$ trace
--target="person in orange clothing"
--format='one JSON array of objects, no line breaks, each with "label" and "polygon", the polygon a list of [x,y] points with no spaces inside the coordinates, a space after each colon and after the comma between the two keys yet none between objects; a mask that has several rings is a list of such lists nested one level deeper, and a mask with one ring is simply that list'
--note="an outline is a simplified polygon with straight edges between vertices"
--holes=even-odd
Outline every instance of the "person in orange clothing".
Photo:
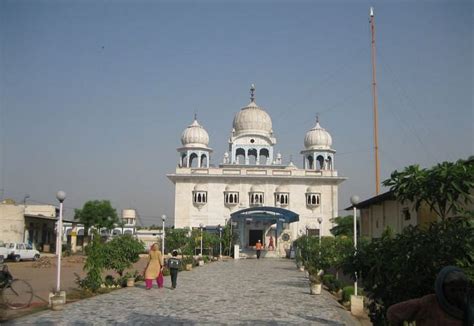
[{"label": "person in orange clothing", "polygon": [[439,325],[450,326],[474,325],[473,307],[468,289],[469,283],[467,277],[461,269],[453,266],[447,266],[440,271],[435,282],[435,293],[426,295],[420,298],[412,299],[390,306],[387,312],[387,318],[391,325],[403,325],[404,321],[410,322],[415,321],[417,326],[421,326],[426,325],[435,326]]},{"label": "person in orange clothing", "polygon": [[262,249],[262,245],[260,240],[259,239],[255,246],[257,257],[257,259],[260,259],[261,249]]}]

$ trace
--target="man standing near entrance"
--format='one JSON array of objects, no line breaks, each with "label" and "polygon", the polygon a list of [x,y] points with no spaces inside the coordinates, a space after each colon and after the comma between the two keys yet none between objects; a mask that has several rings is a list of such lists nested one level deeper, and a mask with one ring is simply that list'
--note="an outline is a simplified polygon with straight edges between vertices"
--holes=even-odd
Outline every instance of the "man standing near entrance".
[{"label": "man standing near entrance", "polygon": [[257,259],[260,259],[261,249],[262,249],[262,245],[260,240],[258,240],[255,246],[257,257]]}]

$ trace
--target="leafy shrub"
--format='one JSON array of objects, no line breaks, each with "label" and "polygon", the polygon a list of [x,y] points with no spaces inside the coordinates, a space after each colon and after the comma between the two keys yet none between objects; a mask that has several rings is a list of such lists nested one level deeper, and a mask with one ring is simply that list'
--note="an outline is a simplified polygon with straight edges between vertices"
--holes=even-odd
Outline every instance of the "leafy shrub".
[{"label": "leafy shrub", "polygon": [[322,281],[325,286],[329,287],[334,281],[335,280],[335,276],[331,274],[326,274],[322,276]]},{"label": "leafy shrub", "polygon": [[111,286],[116,285],[116,282],[113,276],[111,275],[107,275],[105,278],[104,282],[106,286]]},{"label": "leafy shrub", "polygon": [[350,300],[351,295],[354,295],[354,287],[352,286],[347,286],[342,289],[343,293],[342,294],[342,298],[343,302],[351,301]]},{"label": "leafy shrub", "polygon": [[189,264],[194,264],[194,260],[192,256],[186,256],[182,258],[182,261],[181,266],[183,266]]},{"label": "leafy shrub", "polygon": [[439,271],[447,265],[455,265],[463,269],[472,281],[474,274],[474,226],[471,219],[458,217],[431,224],[428,229],[410,226],[404,229],[402,233],[394,237],[389,232],[385,232],[380,239],[374,239],[370,244],[360,245],[357,255],[348,258],[344,267],[345,273],[353,275],[356,270],[361,276],[362,284],[369,299],[369,316],[374,324],[381,325],[385,323],[386,310],[393,304],[410,299],[420,297],[434,292],[434,282]]},{"label": "leafy shrub", "polygon": [[335,278],[331,284],[331,286],[330,291],[334,292],[338,292],[342,287],[342,282],[340,280],[336,279]]},{"label": "leafy shrub", "polygon": [[134,238],[130,235],[127,234],[116,237],[105,245],[105,253],[106,257],[105,264],[105,268],[115,270],[122,277],[124,270],[131,267],[133,263],[137,262],[139,259],[139,254],[143,251],[144,243]]},{"label": "leafy shrub", "polygon": [[71,256],[72,252],[72,249],[71,244],[63,244],[62,247],[62,255],[65,257]]},{"label": "leafy shrub", "polygon": [[82,288],[89,289],[93,292],[96,292],[100,287],[102,283],[102,272],[105,267],[105,263],[106,257],[104,254],[105,250],[105,245],[95,230],[95,233],[92,241],[86,248],[87,258],[84,265],[84,268],[87,272],[86,278],[82,279],[76,274],[76,283]]}]

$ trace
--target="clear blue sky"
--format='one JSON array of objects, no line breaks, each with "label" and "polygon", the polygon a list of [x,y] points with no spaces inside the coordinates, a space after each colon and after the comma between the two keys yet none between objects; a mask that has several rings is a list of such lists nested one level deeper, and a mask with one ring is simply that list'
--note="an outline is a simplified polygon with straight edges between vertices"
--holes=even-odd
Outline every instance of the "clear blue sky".
[{"label": "clear blue sky", "polygon": [[164,176],[174,171],[178,158],[176,151],[183,129],[192,122],[194,111],[208,132],[214,153],[210,163],[221,163],[235,113],[249,102],[249,85],[255,82],[257,103],[271,115],[279,150],[287,163],[290,157],[301,167],[304,134],[313,126],[318,111],[322,125],[332,134],[339,174],[350,178],[340,186],[339,208],[348,207],[351,193],[366,198],[374,194],[370,46],[368,7],[375,5],[377,32],[381,175],[383,180],[394,170],[416,163],[426,167],[445,160],[455,160],[473,155],[473,5],[471,1],[356,1],[205,1],[199,2],[143,1],[4,1],[0,2],[0,95],[1,197],[22,201],[26,193],[36,202],[56,203],[55,194],[59,188],[67,192],[66,207],[81,207],[88,199],[109,199],[118,210],[128,207],[135,207],[147,225],[157,221],[151,217],[174,212],[174,185]]}]

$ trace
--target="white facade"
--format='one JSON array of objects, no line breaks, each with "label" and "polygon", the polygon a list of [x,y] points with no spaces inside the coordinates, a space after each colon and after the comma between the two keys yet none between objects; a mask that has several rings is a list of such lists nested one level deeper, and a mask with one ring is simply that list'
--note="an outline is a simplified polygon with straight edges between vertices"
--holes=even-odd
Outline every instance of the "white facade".
[{"label": "white facade", "polygon": [[[267,112],[256,104],[254,95],[255,87],[251,88],[251,102],[235,115],[229,143],[229,152],[225,153],[221,164],[217,167],[209,166],[210,156],[206,157],[208,164],[190,165],[183,153],[194,148],[207,149],[209,139],[205,130],[196,120],[183,133],[182,141],[183,147],[179,148],[180,160],[175,172],[167,176],[175,185],[175,203],[174,226],[178,228],[222,225],[230,222],[232,214],[251,207],[278,207],[299,214],[299,220],[288,224],[267,212],[262,215],[235,220],[234,227],[239,236],[240,246],[245,249],[253,246],[258,237],[266,247],[272,240],[277,247],[276,251],[282,254],[292,241],[310,229],[325,235],[330,235],[331,224],[330,219],[338,215],[338,185],[346,179],[339,177],[334,167],[335,150],[331,148],[332,138],[317,122],[315,127],[302,136],[304,140],[303,158],[305,167],[301,169],[292,164],[283,165],[281,154],[275,154],[274,146],[277,142],[273,132],[271,119]],[[193,144],[187,144],[183,139],[193,125],[201,134],[194,133]],[[319,217],[323,218],[320,226],[318,222]],[[195,141],[200,139],[204,140],[202,144]],[[205,154],[210,155],[210,149]]]}]

